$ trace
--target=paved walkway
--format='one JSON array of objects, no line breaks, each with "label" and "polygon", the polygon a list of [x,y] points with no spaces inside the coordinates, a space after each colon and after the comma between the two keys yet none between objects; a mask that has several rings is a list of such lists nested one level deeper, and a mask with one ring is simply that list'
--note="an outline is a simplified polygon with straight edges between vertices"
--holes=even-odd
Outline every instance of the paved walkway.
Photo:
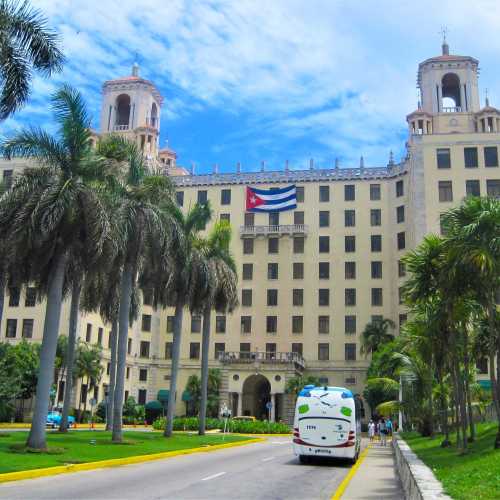
[{"label": "paved walkway", "polygon": [[396,472],[392,446],[388,443],[387,447],[381,447],[378,443],[374,443],[370,448],[366,456],[349,483],[342,496],[342,500],[363,500],[367,499],[374,500],[404,500],[404,494],[398,477]]}]

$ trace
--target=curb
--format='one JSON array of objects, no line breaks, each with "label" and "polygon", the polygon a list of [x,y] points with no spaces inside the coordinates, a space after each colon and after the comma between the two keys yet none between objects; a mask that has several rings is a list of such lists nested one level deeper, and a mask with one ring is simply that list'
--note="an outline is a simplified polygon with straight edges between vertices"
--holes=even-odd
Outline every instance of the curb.
[{"label": "curb", "polygon": [[142,455],[77,464],[73,464],[36,469],[0,474],[0,483],[50,476],[81,471],[135,464],[178,456],[196,453],[211,452],[221,449],[234,447],[265,441],[261,438],[253,438],[248,440],[231,443],[226,443],[203,447],[192,448],[152,454]]},{"label": "curb", "polygon": [[330,500],[340,500],[350,482],[360,466],[366,457],[371,446],[372,445],[368,444],[361,454],[356,462],[352,467],[337,489],[332,496]]}]

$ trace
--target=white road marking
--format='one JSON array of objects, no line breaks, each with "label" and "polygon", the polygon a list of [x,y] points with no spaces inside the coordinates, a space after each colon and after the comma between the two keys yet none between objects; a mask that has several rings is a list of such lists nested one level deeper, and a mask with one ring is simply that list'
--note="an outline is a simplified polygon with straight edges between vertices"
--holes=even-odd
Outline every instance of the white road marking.
[{"label": "white road marking", "polygon": [[286,444],[290,444],[290,442],[288,441],[272,441],[271,444],[276,444],[281,445]]},{"label": "white road marking", "polygon": [[266,462],[274,459],[276,457],[269,457],[262,459],[262,462]]},{"label": "white road marking", "polygon": [[214,479],[223,475],[227,473],[225,472],[221,472],[216,474],[215,474],[202,479],[200,480],[205,481],[209,480]]}]

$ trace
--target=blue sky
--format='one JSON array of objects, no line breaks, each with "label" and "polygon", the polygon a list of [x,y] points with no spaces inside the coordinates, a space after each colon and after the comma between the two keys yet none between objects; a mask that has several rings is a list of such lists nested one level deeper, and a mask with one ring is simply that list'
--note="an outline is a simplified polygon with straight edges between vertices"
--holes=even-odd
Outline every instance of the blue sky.
[{"label": "blue sky", "polygon": [[368,167],[385,165],[391,148],[397,160],[403,155],[406,132],[405,116],[417,107],[416,73],[419,62],[440,53],[440,29],[443,24],[448,26],[451,53],[475,56],[481,61],[480,93],[488,88],[491,103],[499,105],[498,98],[500,1],[486,0],[473,2],[458,0],[450,1],[314,0],[33,0],[33,4],[46,12],[52,26],[60,31],[68,61],[63,72],[50,80],[35,79],[31,99],[26,107],[0,126],[0,133],[8,134],[19,127],[31,124],[52,127],[48,103],[49,94],[62,82],[68,82],[80,89],[87,101],[93,117],[93,126],[98,127],[101,84],[106,80],[129,74],[136,52],[142,76],[153,81],[166,99],[162,109],[160,146],[168,143],[178,154],[180,165],[195,163],[197,172],[210,171],[217,162],[222,171],[232,171],[239,160],[245,170],[256,170],[263,159],[268,169],[282,169],[287,159],[293,168],[306,167],[312,157],[318,166],[331,167],[337,156],[344,167],[356,167],[362,154]]}]

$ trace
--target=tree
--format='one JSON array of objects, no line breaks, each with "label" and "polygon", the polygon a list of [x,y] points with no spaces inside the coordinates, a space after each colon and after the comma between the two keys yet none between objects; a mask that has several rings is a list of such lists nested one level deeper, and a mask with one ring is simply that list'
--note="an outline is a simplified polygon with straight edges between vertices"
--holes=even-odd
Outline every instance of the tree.
[{"label": "tree", "polygon": [[[103,369],[101,364],[102,352],[101,346],[97,344],[89,345],[85,343],[81,343],[77,349],[77,355],[75,365],[76,377],[82,380],[82,384],[81,385],[83,394],[83,387],[85,384],[86,390],[84,402],[83,416],[79,410],[80,420],[81,421],[86,412],[88,394],[99,382],[101,378]],[[79,403],[79,409],[82,401],[82,396]]]},{"label": "tree", "polygon": [[188,378],[185,389],[185,391],[189,393],[189,401],[187,401],[187,410],[186,412],[187,416],[198,415],[200,410],[201,390],[201,381],[199,376],[195,374],[191,374]]},{"label": "tree", "polygon": [[384,319],[373,321],[367,324],[362,334],[362,340],[361,353],[364,353],[365,355],[372,354],[382,345],[393,340],[395,335],[389,333],[389,329],[394,329],[395,326],[392,320],[385,318]]},{"label": "tree", "polygon": [[299,392],[307,385],[320,386],[320,382],[318,377],[311,375],[303,375],[299,376],[295,376],[287,380],[285,389],[285,393],[293,395],[294,399],[298,397]]},{"label": "tree", "polygon": [[4,120],[28,100],[33,69],[45,76],[49,76],[53,73],[61,70],[64,61],[64,57],[59,47],[59,37],[56,32],[47,27],[47,21],[40,11],[31,7],[28,1],[6,0],[0,0],[0,80],[2,84],[2,89],[0,95],[0,120]]},{"label": "tree", "polygon": [[391,378],[378,377],[378,378],[367,379],[365,388],[363,392],[363,396],[370,406],[373,412],[381,403],[397,400],[399,388],[399,383]]},{"label": "tree", "polygon": [[13,279],[25,284],[35,282],[42,296],[47,297],[41,354],[41,358],[33,420],[28,439],[28,446],[37,449],[46,449],[45,431],[49,397],[52,382],[63,292],[64,278],[71,247],[78,241],[87,254],[86,261],[92,262],[98,259],[109,231],[108,218],[97,192],[85,182],[85,161],[90,149],[89,119],[81,95],[68,86],[64,86],[51,97],[54,114],[58,128],[58,135],[54,137],[38,128],[26,129],[2,144],[2,153],[8,158],[15,156],[34,158],[41,165],[36,168],[29,168],[16,178],[11,189],[0,198],[0,238],[4,241],[9,261],[17,264],[12,267],[19,272]]},{"label": "tree", "polygon": [[[219,402],[219,391],[221,380],[221,373],[220,369],[212,368],[208,370],[207,399],[207,414],[211,417],[215,418],[218,416]],[[190,398],[188,402],[189,413],[199,414],[202,397],[201,396],[201,379],[196,373],[189,376],[185,389],[185,391],[189,393]]]}]

